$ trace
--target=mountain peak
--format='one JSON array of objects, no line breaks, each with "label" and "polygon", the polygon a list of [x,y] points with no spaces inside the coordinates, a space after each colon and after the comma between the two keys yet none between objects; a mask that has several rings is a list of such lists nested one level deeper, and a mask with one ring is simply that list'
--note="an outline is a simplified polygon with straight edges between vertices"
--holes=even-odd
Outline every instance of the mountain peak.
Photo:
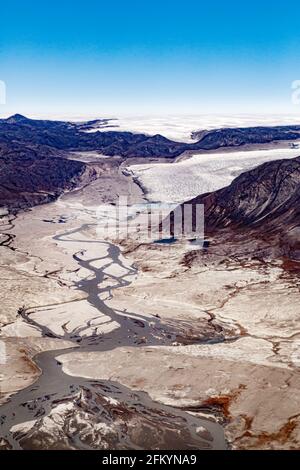
[{"label": "mountain peak", "polygon": [[11,123],[17,123],[29,121],[30,120],[26,117],[20,114],[15,114],[6,119],[6,122]]}]

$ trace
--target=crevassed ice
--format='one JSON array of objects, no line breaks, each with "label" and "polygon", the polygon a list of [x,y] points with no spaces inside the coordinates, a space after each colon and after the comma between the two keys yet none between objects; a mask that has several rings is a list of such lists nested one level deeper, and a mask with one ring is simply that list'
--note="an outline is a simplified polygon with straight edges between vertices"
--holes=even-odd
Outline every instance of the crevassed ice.
[{"label": "crevassed ice", "polygon": [[137,165],[133,165],[128,168],[140,182],[147,192],[147,196],[150,201],[175,202],[179,203],[185,201],[202,194],[220,189],[229,185],[238,175],[263,163],[273,160],[293,158],[300,155],[300,149],[270,149],[272,150],[241,151],[226,153],[214,153],[199,155],[195,155],[186,160],[175,163],[141,164]]}]

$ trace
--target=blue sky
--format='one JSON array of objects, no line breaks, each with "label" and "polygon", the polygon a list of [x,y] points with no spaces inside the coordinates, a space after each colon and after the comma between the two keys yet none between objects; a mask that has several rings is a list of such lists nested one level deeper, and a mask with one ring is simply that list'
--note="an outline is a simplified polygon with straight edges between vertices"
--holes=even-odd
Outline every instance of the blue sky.
[{"label": "blue sky", "polygon": [[300,78],[300,3],[295,1],[276,2],[252,0],[248,2],[224,1],[203,2],[199,0],[105,1],[72,2],[63,0],[46,2],[28,0],[11,2],[1,7],[0,50],[0,80],[5,81],[7,88],[7,105],[0,105],[0,113],[20,112],[30,114],[116,115],[122,113],[144,114],[195,113],[300,113],[300,107],[291,104],[291,82]]}]

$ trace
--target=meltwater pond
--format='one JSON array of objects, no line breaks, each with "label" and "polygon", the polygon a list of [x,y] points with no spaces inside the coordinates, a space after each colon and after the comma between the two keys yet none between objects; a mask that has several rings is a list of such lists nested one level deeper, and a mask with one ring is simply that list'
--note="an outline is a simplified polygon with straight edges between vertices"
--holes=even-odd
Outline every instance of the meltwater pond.
[{"label": "meltwater pond", "polygon": [[[199,239],[196,238],[192,239],[186,240],[186,242],[189,246],[194,248],[195,249],[207,249],[209,246],[209,241],[207,240]],[[182,240],[174,237],[168,237],[170,238],[165,238],[154,240],[153,244],[170,245],[174,244],[178,242],[182,242]]]}]

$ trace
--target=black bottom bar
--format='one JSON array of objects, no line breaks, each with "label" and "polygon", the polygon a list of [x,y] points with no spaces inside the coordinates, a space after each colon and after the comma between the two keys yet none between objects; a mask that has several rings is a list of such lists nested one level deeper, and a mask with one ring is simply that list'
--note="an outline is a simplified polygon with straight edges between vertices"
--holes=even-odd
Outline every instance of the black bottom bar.
[{"label": "black bottom bar", "polygon": [[273,461],[275,465],[285,465],[289,463],[299,463],[300,454],[296,451],[289,451],[285,452],[279,451],[174,451],[136,451],[131,451],[1,451],[0,456],[1,468],[5,469],[4,464],[10,464],[29,465],[33,468],[40,467],[45,463],[47,467],[58,464],[62,465],[71,466],[69,465],[84,467],[90,464],[93,465],[93,470],[99,467],[103,469],[107,468],[111,466],[136,469],[146,465],[150,466],[157,465],[168,467],[176,464],[182,467],[199,468],[207,468],[214,464],[220,464],[222,469],[228,466],[232,469],[234,465],[240,469],[242,465],[249,465],[258,463],[267,465],[269,469]]}]

